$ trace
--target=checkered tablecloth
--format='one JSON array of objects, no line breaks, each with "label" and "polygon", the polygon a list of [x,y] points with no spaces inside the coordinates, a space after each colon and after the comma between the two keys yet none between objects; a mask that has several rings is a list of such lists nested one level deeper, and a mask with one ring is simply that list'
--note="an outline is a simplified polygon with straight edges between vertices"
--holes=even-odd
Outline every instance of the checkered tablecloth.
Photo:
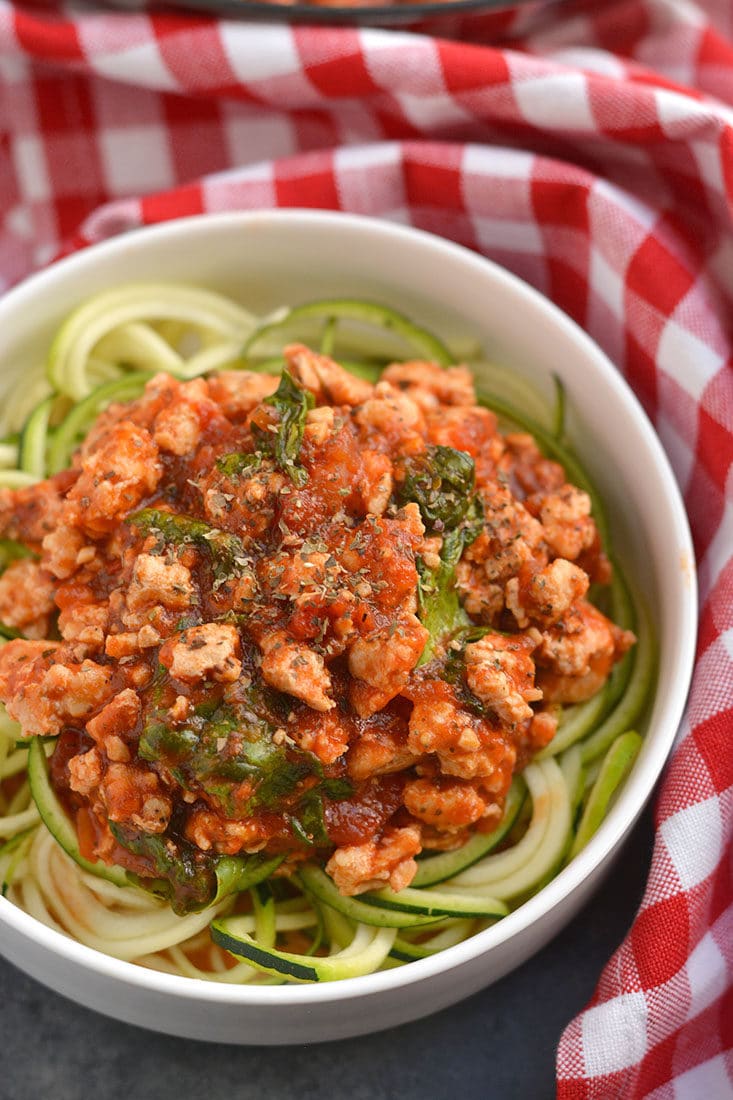
[{"label": "checkered tablecloth", "polygon": [[656,845],[647,889],[632,931],[601,974],[592,1003],[565,1029],[556,1066],[560,1098],[714,1100],[733,1096],[733,374],[730,369],[733,284],[733,5],[723,0],[612,0],[584,7],[580,2],[486,17],[459,16],[408,31],[252,24],[186,15],[104,14],[0,1],[0,287],[6,287],[56,254],[139,225],[205,211],[291,206],[342,209],[414,224],[474,248],[519,274],[561,306],[598,341],[632,385],[656,425],[683,491],[698,556],[702,608],[696,673],[685,722],[656,803]]}]

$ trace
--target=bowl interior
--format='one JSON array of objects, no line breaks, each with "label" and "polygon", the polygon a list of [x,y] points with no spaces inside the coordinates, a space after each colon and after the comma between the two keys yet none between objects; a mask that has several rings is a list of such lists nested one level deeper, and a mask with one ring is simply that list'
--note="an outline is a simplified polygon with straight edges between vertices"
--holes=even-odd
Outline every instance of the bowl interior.
[{"label": "bowl interior", "polygon": [[660,646],[659,681],[643,751],[614,808],[587,848],[536,897],[491,929],[441,954],[397,970],[320,987],[226,988],[158,974],[101,956],[48,930],[0,899],[0,919],[58,955],[127,983],[187,998],[245,1004],[326,1002],[411,984],[497,951],[507,941],[536,922],[551,921],[551,914],[614,850],[639,813],[669,753],[687,693],[694,651],[696,607],[692,545],[678,489],[658,440],[623,379],[586,335],[540,296],[500,268],[463,249],[429,235],[372,219],[318,212],[270,211],[252,214],[226,214],[184,220],[133,233],[79,253],[27,281],[0,301],[0,326],[5,344],[0,392],[44,359],[54,330],[71,309],[98,290],[138,280],[174,280],[222,290],[256,312],[327,296],[372,298],[397,307],[451,341],[478,338],[489,358],[520,373],[550,396],[553,374],[562,379],[568,398],[570,439],[608,507],[617,555],[651,607]]}]

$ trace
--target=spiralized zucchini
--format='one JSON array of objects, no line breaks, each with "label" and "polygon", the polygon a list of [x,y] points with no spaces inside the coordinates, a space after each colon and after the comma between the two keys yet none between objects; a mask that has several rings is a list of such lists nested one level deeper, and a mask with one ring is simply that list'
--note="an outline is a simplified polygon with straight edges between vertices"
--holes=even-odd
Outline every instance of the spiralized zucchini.
[{"label": "spiralized zucchini", "polygon": [[[0,880],[3,894],[45,924],[99,951],[169,973],[226,983],[338,980],[420,960],[447,949],[495,923],[535,893],[587,844],[600,826],[642,745],[635,728],[648,702],[656,658],[651,622],[640,600],[631,597],[618,567],[610,596],[615,621],[637,632],[638,640],[594,699],[564,710],[556,737],[512,783],[502,820],[490,835],[478,834],[458,850],[422,857],[412,886],[396,894],[388,889],[344,898],[319,866],[305,864],[294,878],[258,882],[198,913],[179,917],[163,902],[132,884],[122,871],[114,882],[79,857],[74,830],[58,803],[41,818],[33,797],[46,781],[44,747],[38,742],[28,781],[28,749],[18,742],[22,732],[0,707]],[[40,366],[8,394],[0,428],[0,486],[20,488],[66,468],[95,419],[110,403],[135,399],[157,371],[187,380],[220,368],[280,371],[280,348],[291,337],[318,344],[356,374],[374,380],[391,360],[418,357],[447,365],[455,359],[439,338],[387,306],[341,299],[312,303],[258,318],[229,299],[209,291],[176,285],[139,283],[98,294],[70,315],[54,339],[45,372]],[[563,464],[570,477],[591,495],[595,520],[608,551],[608,526],[597,494],[564,438],[565,392],[557,383],[555,407],[548,409],[526,383],[492,365],[477,368],[492,388],[481,397],[503,420],[531,432],[545,453]],[[0,570],[22,550],[8,545],[0,557]]]}]

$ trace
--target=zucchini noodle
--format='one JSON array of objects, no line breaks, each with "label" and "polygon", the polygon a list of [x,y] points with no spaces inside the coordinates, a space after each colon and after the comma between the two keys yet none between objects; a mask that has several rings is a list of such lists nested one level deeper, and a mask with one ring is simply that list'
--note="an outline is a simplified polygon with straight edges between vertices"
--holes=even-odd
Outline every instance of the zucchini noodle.
[{"label": "zucchini noodle", "polygon": [[[619,626],[637,631],[637,644],[614,669],[601,691],[587,701],[563,708],[556,736],[513,781],[501,820],[490,834],[476,834],[459,849],[421,857],[413,885],[396,893],[386,889],[345,898],[321,868],[309,863],[288,879],[269,878],[199,911],[178,917],[165,902],[135,885],[120,868],[116,885],[97,865],[82,862],[71,825],[39,814],[26,771],[29,755],[19,726],[0,708],[0,877],[4,896],[44,924],[100,952],[168,973],[227,984],[329,981],[357,976],[422,959],[449,948],[495,923],[537,891],[587,844],[604,819],[642,744],[636,729],[648,704],[657,659],[650,616],[616,567],[610,594],[611,612]],[[312,342],[358,376],[375,382],[384,366],[397,359],[421,358],[446,366],[456,360],[439,338],[388,307],[343,299],[284,308],[260,319],[223,295],[177,284],[141,283],[99,293],[69,316],[54,339],[46,366],[34,365],[6,396],[0,424],[0,486],[16,490],[65,469],[97,417],[112,403],[132,401],[158,371],[186,381],[223,368],[280,372],[280,348],[291,338]],[[602,542],[609,553],[608,526],[598,495],[565,440],[566,390],[556,381],[554,409],[518,376],[481,362],[472,365],[487,388],[479,398],[504,421],[532,434],[544,453],[561,464],[575,483],[589,493]],[[21,546],[3,543],[2,568],[24,552]],[[39,742],[36,750],[41,766],[49,750]]]}]

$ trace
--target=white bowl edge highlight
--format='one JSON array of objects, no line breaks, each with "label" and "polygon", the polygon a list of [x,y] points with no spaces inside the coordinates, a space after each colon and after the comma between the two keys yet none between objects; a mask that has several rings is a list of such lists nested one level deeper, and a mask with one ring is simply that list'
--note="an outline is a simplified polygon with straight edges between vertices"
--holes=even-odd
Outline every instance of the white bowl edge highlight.
[{"label": "white bowl edge highlight", "polygon": [[[696,610],[692,547],[680,493],[656,435],[620,375],[593,342],[554,306],[509,273],[467,250],[417,230],[357,216],[290,210],[202,216],[139,230],[81,252],[30,278],[0,300],[0,329],[8,346],[1,357],[21,371],[45,351],[55,328],[74,306],[99,289],[141,278],[166,278],[219,289],[258,310],[334,294],[385,300],[446,336],[469,333],[484,339],[490,355],[536,380],[555,372],[563,379],[585,439],[572,439],[610,511],[617,546],[636,581],[651,595],[661,654],[659,684],[643,750],[610,815],[586,849],[539,894],[494,927],[437,956],[379,974],[323,986],[226,987],[153,972],[108,958],[53,932],[0,898],[0,950],[41,981],[89,1006],[141,1025],[189,1037],[229,1042],[292,1043],[347,1037],[417,1018],[453,1002],[494,981],[542,946],[580,907],[642,809],[667,758],[683,711],[694,654]],[[344,257],[359,257],[355,270]]]}]

